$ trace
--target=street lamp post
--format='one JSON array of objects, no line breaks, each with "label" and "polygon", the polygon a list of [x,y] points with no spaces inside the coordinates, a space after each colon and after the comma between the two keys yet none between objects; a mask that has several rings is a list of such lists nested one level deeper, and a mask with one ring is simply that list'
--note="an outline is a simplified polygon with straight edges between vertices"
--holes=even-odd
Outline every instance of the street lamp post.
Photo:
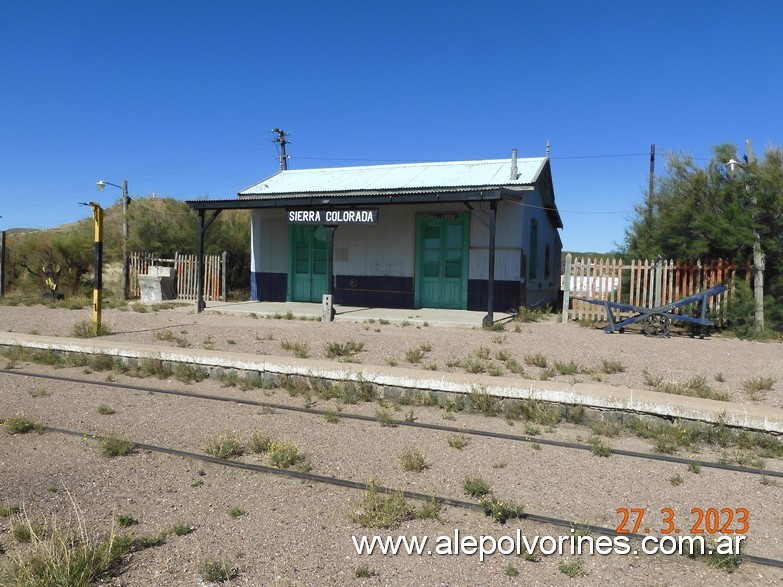
[{"label": "street lamp post", "polygon": [[106,185],[114,186],[122,190],[123,235],[122,252],[123,265],[122,268],[122,280],[121,287],[123,300],[127,300],[128,295],[129,273],[129,268],[127,246],[129,233],[128,222],[128,205],[129,201],[128,190],[128,181],[123,179],[122,186],[101,180],[97,181],[97,189],[101,193]]},{"label": "street lamp post", "polygon": [[[757,219],[756,216],[758,207],[757,198],[755,192],[751,192],[750,201],[752,208],[753,234],[754,241],[753,246],[754,290],[755,305],[754,324],[757,332],[763,332],[764,328],[764,306],[763,293],[765,261],[765,257],[761,248],[760,235],[756,223]],[[747,166],[740,163],[736,160],[732,158],[726,164],[726,169],[730,177],[734,177],[740,168],[747,173],[751,173]],[[745,191],[748,192],[748,186],[745,182]]]}]

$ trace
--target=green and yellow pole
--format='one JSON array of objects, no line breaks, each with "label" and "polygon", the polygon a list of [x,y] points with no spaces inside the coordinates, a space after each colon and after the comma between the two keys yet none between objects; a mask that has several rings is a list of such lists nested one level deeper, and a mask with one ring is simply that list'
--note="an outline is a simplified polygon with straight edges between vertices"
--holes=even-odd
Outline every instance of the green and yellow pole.
[{"label": "green and yellow pole", "polygon": [[93,318],[95,333],[96,337],[100,334],[101,324],[102,294],[102,256],[103,210],[100,205],[94,202],[89,202],[93,210],[95,228],[94,249],[94,280],[93,303]]}]

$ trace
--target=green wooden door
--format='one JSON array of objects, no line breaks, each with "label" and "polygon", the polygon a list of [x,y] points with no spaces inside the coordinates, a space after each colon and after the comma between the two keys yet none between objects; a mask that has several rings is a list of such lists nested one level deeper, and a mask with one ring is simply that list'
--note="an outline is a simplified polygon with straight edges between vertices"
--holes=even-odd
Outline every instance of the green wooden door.
[{"label": "green wooden door", "polygon": [[289,290],[291,301],[320,302],[323,294],[327,293],[327,233],[325,228],[321,226],[303,225],[293,225],[291,231],[291,251],[290,286]]},{"label": "green wooden door", "polygon": [[436,216],[420,216],[417,221],[415,304],[419,307],[466,309],[467,305],[468,253],[468,215],[458,214],[443,218]]}]

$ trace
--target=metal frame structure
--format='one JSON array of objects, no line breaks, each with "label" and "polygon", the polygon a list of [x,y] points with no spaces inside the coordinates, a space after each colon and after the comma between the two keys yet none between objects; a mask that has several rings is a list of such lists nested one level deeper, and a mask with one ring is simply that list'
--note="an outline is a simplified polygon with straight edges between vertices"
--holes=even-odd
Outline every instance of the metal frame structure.
[{"label": "metal frame structure", "polygon": [[[664,305],[652,308],[648,308],[604,300],[580,297],[576,296],[572,298],[593,304],[603,306],[606,310],[609,324],[602,330],[611,333],[617,330],[622,331],[624,327],[637,322],[643,322],[643,328],[646,335],[651,336],[668,336],[671,324],[673,320],[704,326],[708,326],[714,323],[707,318],[707,301],[710,297],[721,294],[728,289],[726,285],[720,284],[701,292]],[[674,310],[694,303],[697,303],[697,317],[673,312]],[[613,314],[612,309],[621,311],[634,312],[635,315],[617,322]]]}]

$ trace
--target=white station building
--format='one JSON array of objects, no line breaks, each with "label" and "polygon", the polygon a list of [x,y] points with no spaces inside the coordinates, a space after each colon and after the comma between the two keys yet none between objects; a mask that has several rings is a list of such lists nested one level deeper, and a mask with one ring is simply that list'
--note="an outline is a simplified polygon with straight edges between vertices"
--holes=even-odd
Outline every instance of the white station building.
[{"label": "white station building", "polygon": [[213,219],[222,209],[249,209],[251,214],[251,300],[321,302],[323,294],[332,293],[334,305],[407,308],[442,308],[476,310],[514,311],[521,306],[533,307],[556,303],[560,291],[561,220],[556,206],[549,158],[517,158],[515,150],[510,159],[402,164],[293,170],[283,170],[241,191],[234,200],[189,200],[188,205],[199,212],[201,242],[208,226],[204,213],[213,210]]}]

